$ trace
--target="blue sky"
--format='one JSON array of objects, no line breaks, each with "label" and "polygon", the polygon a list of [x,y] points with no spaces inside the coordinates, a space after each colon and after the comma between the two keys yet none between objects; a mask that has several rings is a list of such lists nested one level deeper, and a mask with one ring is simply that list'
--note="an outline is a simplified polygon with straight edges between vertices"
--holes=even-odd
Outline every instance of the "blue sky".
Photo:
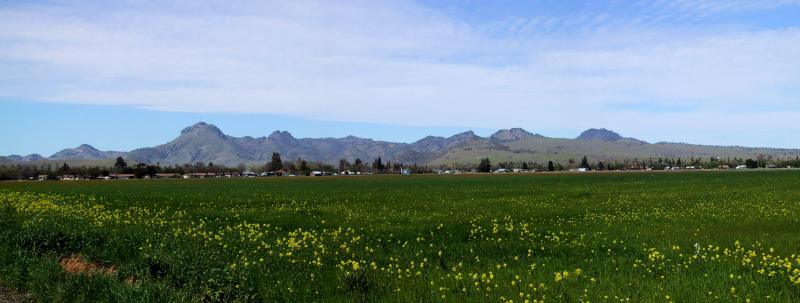
[{"label": "blue sky", "polygon": [[484,136],[499,128],[520,127],[549,136],[572,137],[589,127],[604,127],[648,141],[680,141],[705,144],[800,148],[800,0],[592,1],[478,1],[203,1],[0,1],[0,117],[2,121],[0,154],[50,153],[86,142],[106,150],[124,150],[163,143],[177,135],[180,129],[198,121],[212,122],[231,135],[267,136],[274,129],[288,130],[299,137],[358,136],[409,143],[428,134],[447,135],[470,129]]}]

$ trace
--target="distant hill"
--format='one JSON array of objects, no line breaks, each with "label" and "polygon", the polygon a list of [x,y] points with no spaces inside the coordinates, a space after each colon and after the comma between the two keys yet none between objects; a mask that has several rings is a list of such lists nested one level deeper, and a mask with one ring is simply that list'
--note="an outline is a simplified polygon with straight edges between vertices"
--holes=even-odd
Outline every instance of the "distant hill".
[{"label": "distant hill", "polygon": [[[112,158],[124,155],[124,152],[106,151],[101,151],[88,144],[83,144],[75,148],[65,149],[60,151],[47,158],[51,160],[71,159],[92,160],[96,160]],[[40,156],[36,154],[26,156],[28,157],[33,157]],[[36,160],[27,160],[31,162]]]},{"label": "distant hill", "polygon": [[500,130],[490,136],[490,140],[499,141],[515,141],[528,139],[533,138],[545,138],[545,137],[537,134],[533,134],[521,128],[513,128],[507,129]]},{"label": "distant hill", "polygon": [[615,132],[608,130],[604,128],[599,129],[591,128],[581,133],[576,139],[579,140],[591,141],[593,140],[610,142],[617,141],[623,138],[623,137]]},{"label": "distant hill", "polygon": [[129,152],[101,151],[87,144],[60,151],[46,158],[36,154],[25,156],[12,155],[0,158],[0,164],[25,163],[47,164],[64,162],[73,163],[113,163],[113,158],[121,156],[129,161],[167,165],[202,162],[234,166],[240,164],[266,163],[274,152],[280,153],[285,160],[303,159],[337,165],[340,158],[353,162],[357,157],[366,163],[379,156],[386,160],[423,165],[456,164],[470,164],[479,162],[479,158],[488,157],[494,162],[513,161],[531,161],[544,162],[549,160],[565,162],[571,159],[577,160],[585,155],[594,161],[659,158],[752,158],[763,157],[792,158],[800,156],[800,149],[757,148],[730,146],[712,146],[662,142],[653,144],[633,138],[628,138],[608,129],[588,129],[574,139],[550,138],[518,128],[500,130],[488,137],[481,137],[470,131],[447,137],[428,136],[412,143],[397,143],[350,136],[339,138],[296,138],[287,131],[275,131],[268,136],[258,137],[235,137],[227,135],[214,125],[201,122],[185,128],[174,140],[158,146],[136,149]]},{"label": "distant hill", "polygon": [[15,155],[10,155],[6,157],[3,157],[11,161],[16,161],[18,162],[23,161],[27,162],[28,161],[37,161],[41,160],[45,158],[38,154],[30,154],[25,156]]}]

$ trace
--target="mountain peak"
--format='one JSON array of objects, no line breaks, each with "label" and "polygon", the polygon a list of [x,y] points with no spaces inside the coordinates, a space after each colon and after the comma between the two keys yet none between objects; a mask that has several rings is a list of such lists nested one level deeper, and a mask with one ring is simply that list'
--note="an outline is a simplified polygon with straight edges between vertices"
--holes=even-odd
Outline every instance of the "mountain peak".
[{"label": "mountain peak", "polygon": [[581,140],[593,141],[591,140],[599,141],[617,141],[624,138],[616,132],[602,128],[598,129],[592,128],[581,133],[576,139]]},{"label": "mountain peak", "polygon": [[30,154],[24,157],[23,158],[24,161],[36,161],[44,159],[44,157],[39,154],[35,153],[31,154]]},{"label": "mountain peak", "polygon": [[466,131],[452,136],[449,138],[467,139],[471,139],[478,136],[471,130]]},{"label": "mountain peak", "polygon": [[268,139],[270,139],[274,141],[290,141],[295,140],[295,139],[292,134],[287,131],[282,131],[276,130],[268,136]]},{"label": "mountain peak", "polygon": [[221,130],[212,124],[208,124],[204,122],[199,122],[184,129],[181,131],[181,135],[190,134],[210,134],[218,136],[224,136]]},{"label": "mountain peak", "polygon": [[[49,157],[51,159],[104,159],[118,153],[114,152],[107,152],[101,151],[92,146],[88,144],[82,144],[75,148],[65,149],[60,151],[54,154]],[[37,154],[27,155],[26,158],[33,160],[38,160],[41,156]]]},{"label": "mountain peak", "polygon": [[88,144],[82,144],[75,148],[75,150],[88,151],[96,151],[98,150],[94,147]]},{"label": "mountain peak", "polygon": [[513,141],[522,140],[530,138],[535,137],[535,135],[521,128],[513,128],[509,129],[503,129],[499,130],[489,137],[492,139],[502,141]]}]

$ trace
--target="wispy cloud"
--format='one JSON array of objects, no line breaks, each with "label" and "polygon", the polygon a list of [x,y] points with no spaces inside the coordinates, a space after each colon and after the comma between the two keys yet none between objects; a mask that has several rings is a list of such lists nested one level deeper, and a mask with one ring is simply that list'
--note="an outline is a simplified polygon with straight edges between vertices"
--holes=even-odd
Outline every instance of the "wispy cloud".
[{"label": "wispy cloud", "polygon": [[[556,14],[544,12],[480,23],[470,22],[415,3],[370,1],[339,3],[325,1],[255,2],[134,2],[118,4],[21,4],[0,6],[0,96],[37,101],[124,105],[165,111],[275,113],[318,119],[420,125],[461,125],[471,127],[503,127],[518,125],[536,129],[569,129],[586,126],[610,126],[635,131],[645,122],[635,116],[647,115],[651,129],[728,128],[730,119],[756,119],[776,128],[798,127],[800,73],[800,29],[794,26],[752,30],[674,24],[712,14],[771,9],[798,5],[798,1],[659,1],[582,9]],[[638,108],[681,108],[683,118],[675,119],[676,111],[634,110]],[[708,122],[717,118],[720,127]]]}]

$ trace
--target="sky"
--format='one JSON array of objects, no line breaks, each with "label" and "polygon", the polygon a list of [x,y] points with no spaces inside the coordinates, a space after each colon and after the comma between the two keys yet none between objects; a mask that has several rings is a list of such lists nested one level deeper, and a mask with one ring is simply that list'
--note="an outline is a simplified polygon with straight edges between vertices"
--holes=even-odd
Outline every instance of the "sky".
[{"label": "sky", "polygon": [[551,137],[574,137],[587,128],[606,128],[650,142],[668,141],[705,144],[800,148],[800,0],[498,1],[190,1],[0,1],[0,141],[0,155],[38,153],[45,155],[86,142],[104,150],[127,150],[164,143],[178,135],[181,129],[199,121],[210,122],[233,136],[264,136],[279,128],[300,137],[342,137],[350,135],[410,143],[427,135],[447,136],[470,129],[483,136],[502,128],[519,127]]}]

